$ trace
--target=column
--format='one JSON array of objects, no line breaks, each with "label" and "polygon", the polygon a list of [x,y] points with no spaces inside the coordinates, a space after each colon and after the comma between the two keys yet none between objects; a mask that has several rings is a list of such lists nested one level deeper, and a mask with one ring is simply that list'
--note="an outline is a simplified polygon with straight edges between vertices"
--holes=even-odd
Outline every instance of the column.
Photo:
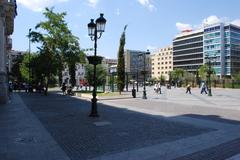
[{"label": "column", "polygon": [[7,93],[8,91],[8,89],[6,81],[6,66],[5,57],[6,59],[5,53],[6,55],[5,50],[6,52],[5,47],[5,39],[6,41],[5,33],[5,29],[4,24],[5,26],[4,19],[4,18],[0,12],[0,104],[2,103],[6,103],[8,99]]}]

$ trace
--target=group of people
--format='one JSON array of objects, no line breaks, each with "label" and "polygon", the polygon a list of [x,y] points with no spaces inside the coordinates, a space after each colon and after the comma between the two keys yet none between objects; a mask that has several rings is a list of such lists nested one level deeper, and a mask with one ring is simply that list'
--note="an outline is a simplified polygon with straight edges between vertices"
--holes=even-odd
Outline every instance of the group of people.
[{"label": "group of people", "polygon": [[161,88],[161,83],[159,82],[155,84],[154,89],[155,92],[161,94],[162,93]]},{"label": "group of people", "polygon": [[69,86],[69,87],[65,84],[67,83],[63,83],[61,87],[61,89],[63,93],[63,95],[67,95],[65,94],[69,95],[73,95],[74,93],[72,90],[72,86]]},{"label": "group of people", "polygon": [[[202,81],[201,85],[200,89],[201,87],[201,92],[199,93],[203,94],[203,93],[207,94],[208,92],[207,91],[208,89],[204,81],[203,83]],[[189,83],[186,88],[186,93],[192,94],[191,93],[191,86]]]}]

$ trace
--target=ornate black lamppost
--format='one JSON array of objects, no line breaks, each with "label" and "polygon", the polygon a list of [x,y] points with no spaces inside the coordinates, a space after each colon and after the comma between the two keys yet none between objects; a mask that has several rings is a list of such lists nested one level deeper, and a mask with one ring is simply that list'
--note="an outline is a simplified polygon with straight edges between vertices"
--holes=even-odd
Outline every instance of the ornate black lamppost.
[{"label": "ornate black lamppost", "polygon": [[146,67],[146,54],[149,55],[150,53],[148,49],[147,52],[145,52],[139,56],[143,56],[143,64],[144,62],[143,66],[144,68],[142,72],[142,73],[144,77],[143,90],[143,94],[142,98],[145,99],[147,99],[146,88],[146,83],[145,85],[146,77],[146,72],[147,74]]},{"label": "ornate black lamppost", "polygon": [[88,33],[91,38],[92,41],[94,41],[94,56],[87,56],[89,63],[94,65],[94,71],[93,80],[94,82],[92,95],[93,97],[91,101],[92,101],[92,103],[91,112],[89,116],[92,117],[97,117],[99,116],[97,110],[97,100],[96,95],[97,97],[96,88],[96,66],[97,64],[101,64],[102,58],[103,57],[97,56],[97,39],[101,39],[100,38],[105,29],[106,19],[102,16],[105,15],[101,13],[99,18],[97,19],[96,20],[94,24],[94,19],[91,19],[91,21],[88,25]]},{"label": "ornate black lamppost", "polygon": [[211,87],[211,76],[212,72],[211,65],[211,61],[209,56],[206,56],[206,60],[207,58],[208,60],[207,64],[208,62],[208,68],[207,72],[208,76],[208,96],[212,96]]},{"label": "ornate black lamppost", "polygon": [[30,63],[31,49],[31,43],[30,38],[31,28],[29,28],[29,36],[28,34],[29,42],[29,58],[28,56],[29,60],[28,58],[29,62],[28,68],[29,70],[29,76],[28,74],[29,78],[28,87],[28,92],[31,92],[30,85],[31,87],[31,75],[30,77],[31,73],[31,68]]}]

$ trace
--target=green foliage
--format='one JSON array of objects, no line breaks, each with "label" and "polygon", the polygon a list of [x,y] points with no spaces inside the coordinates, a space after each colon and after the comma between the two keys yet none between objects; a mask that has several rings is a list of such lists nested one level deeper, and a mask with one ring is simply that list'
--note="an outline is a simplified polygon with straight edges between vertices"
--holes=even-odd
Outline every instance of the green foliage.
[{"label": "green foliage", "polygon": [[71,78],[70,82],[75,86],[75,64],[81,61],[81,58],[85,58],[84,53],[80,53],[78,38],[74,36],[68,28],[67,24],[64,19],[66,15],[66,12],[61,13],[57,13],[53,12],[53,8],[46,8],[43,13],[46,19],[46,21],[39,22],[35,27],[35,29],[40,31],[32,31],[29,36],[32,42],[42,44],[39,48],[39,56],[37,60],[38,65],[36,68],[36,77],[42,77],[46,84],[46,88],[48,88],[48,84],[50,79],[51,79],[57,75],[59,76],[59,79],[61,82],[62,76],[63,65],[65,64],[69,65]]},{"label": "green foliage", "polygon": [[161,84],[165,83],[166,79],[164,75],[160,75],[162,76],[158,77],[158,81],[162,82],[161,83]]},{"label": "green foliage", "polygon": [[[199,74],[201,79],[203,80],[207,80],[208,70],[209,72],[209,66],[206,64],[202,65],[199,69]],[[215,73],[215,71],[213,67],[212,68],[211,66],[210,71],[212,75],[212,77]],[[214,76],[214,79],[216,79],[216,76]]]},{"label": "green foliage", "polygon": [[173,81],[182,80],[184,76],[184,72],[186,72],[181,68],[178,68],[174,69],[174,70],[170,72],[171,79],[175,80]]},{"label": "green foliage", "polygon": [[[106,82],[107,72],[106,68],[102,65],[100,64],[96,66],[96,84],[97,86],[102,85]],[[93,85],[94,81],[93,77],[94,71],[93,73],[94,67],[94,66],[90,64],[89,64],[85,66],[85,77],[90,85],[93,86],[94,84]]]},{"label": "green foliage", "polygon": [[124,55],[125,38],[125,34],[127,26],[128,25],[125,25],[124,30],[122,34],[120,39],[120,43],[118,53],[118,57],[117,72],[117,83],[118,89],[120,92],[123,91],[125,83],[125,70]]},{"label": "green foliage", "polygon": [[240,81],[240,72],[238,73],[232,77],[235,79],[233,80]]},{"label": "green foliage", "polygon": [[36,56],[36,54],[30,54],[30,56],[27,52],[27,54],[24,54],[23,59],[20,65],[20,73],[23,80],[24,81],[29,82],[33,81],[32,72],[33,66],[35,65],[35,61],[34,60]]},{"label": "green foliage", "polygon": [[8,74],[10,74],[9,76],[10,80],[15,81],[22,82],[23,80],[23,78],[21,74],[20,69],[23,59],[23,56],[17,56],[16,59],[13,60],[13,66],[11,70],[11,73]]}]

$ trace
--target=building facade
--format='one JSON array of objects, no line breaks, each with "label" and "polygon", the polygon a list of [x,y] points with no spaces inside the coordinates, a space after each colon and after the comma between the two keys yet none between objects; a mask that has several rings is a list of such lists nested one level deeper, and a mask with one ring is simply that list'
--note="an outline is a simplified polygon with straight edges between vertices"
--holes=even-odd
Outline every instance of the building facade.
[{"label": "building facade", "polygon": [[176,37],[173,41],[173,68],[181,68],[187,71],[192,72],[196,72],[199,67],[203,65],[203,31],[201,28],[200,30],[192,31],[190,30],[184,31],[180,34],[176,36]]},{"label": "building facade", "polygon": [[169,75],[170,73],[173,69],[173,55],[172,46],[169,46],[164,48],[158,49],[156,52],[155,50],[151,56],[152,70],[151,78],[156,78],[158,79],[162,76],[167,80],[169,80]]},{"label": "building facade", "polygon": [[129,75],[130,77],[130,79],[138,79],[138,81],[143,81],[144,78],[143,77],[142,71],[144,71],[144,62],[145,64],[145,71],[147,71],[146,76],[146,80],[150,79],[151,77],[151,60],[150,55],[146,54],[146,51],[129,50],[125,50],[124,56],[125,66],[125,73]]},{"label": "building facade", "polygon": [[13,33],[14,25],[14,19],[17,14],[16,9],[16,1],[14,0],[0,0],[0,103],[5,103],[8,101],[8,97],[7,70],[7,55],[8,53],[11,49],[12,45],[12,41],[10,37],[9,36]]},{"label": "building facade", "polygon": [[221,78],[226,77],[231,77],[235,74],[240,73],[240,27],[232,24],[220,23],[215,24],[207,25],[201,29],[196,31],[190,31],[184,32],[176,36],[176,37],[173,41],[173,68],[182,68],[187,71],[191,72],[195,72],[198,68],[204,64],[209,64],[209,60],[212,68],[213,67],[217,76]]},{"label": "building facade", "polygon": [[230,24],[219,23],[217,24],[209,25],[204,27],[204,35],[203,39],[204,43],[204,57],[205,63],[209,63],[207,62],[210,61],[211,65],[214,69],[217,76],[221,78],[225,76],[229,77],[239,72],[240,72],[240,27]]}]

